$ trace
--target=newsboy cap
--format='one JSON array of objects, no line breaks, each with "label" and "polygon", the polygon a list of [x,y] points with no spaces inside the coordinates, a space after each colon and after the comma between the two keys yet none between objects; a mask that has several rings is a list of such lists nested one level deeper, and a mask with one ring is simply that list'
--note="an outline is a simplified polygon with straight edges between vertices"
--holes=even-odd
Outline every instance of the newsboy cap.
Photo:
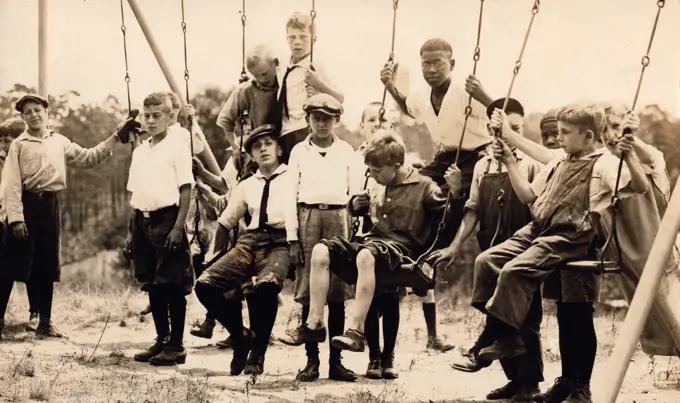
[{"label": "newsboy cap", "polygon": [[275,125],[270,124],[266,124],[258,127],[251,131],[251,132],[247,137],[244,142],[244,148],[246,152],[250,153],[252,149],[253,143],[259,138],[265,136],[270,136],[278,141],[279,135],[279,131]]},{"label": "newsboy cap", "polygon": [[304,111],[308,114],[314,111],[321,112],[333,116],[340,116],[343,112],[342,104],[334,97],[328,94],[323,93],[319,93],[307,99],[303,106]]},{"label": "newsboy cap", "polygon": [[15,110],[23,114],[23,109],[26,103],[32,102],[40,104],[45,108],[49,108],[49,102],[43,97],[39,95],[35,94],[27,94],[17,101],[15,105]]}]

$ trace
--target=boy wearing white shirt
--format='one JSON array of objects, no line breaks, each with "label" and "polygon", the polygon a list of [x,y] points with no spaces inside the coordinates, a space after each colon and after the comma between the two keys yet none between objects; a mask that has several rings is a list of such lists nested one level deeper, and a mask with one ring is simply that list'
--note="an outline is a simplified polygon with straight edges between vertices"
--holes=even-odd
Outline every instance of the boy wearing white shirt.
[{"label": "boy wearing white shirt", "polygon": [[281,163],[288,163],[291,152],[294,146],[304,140],[309,135],[309,129],[303,105],[306,100],[314,94],[323,93],[331,95],[341,103],[344,101],[344,96],[334,85],[317,59],[312,66],[311,59],[311,52],[312,42],[316,40],[316,32],[312,32],[312,20],[310,16],[299,12],[294,12],[288,20],[286,26],[286,37],[291,53],[290,61],[279,70],[278,106],[281,112],[282,119],[281,126],[281,145],[283,152]]},{"label": "boy wearing white shirt", "polygon": [[135,361],[150,362],[155,365],[172,365],[184,363],[186,359],[186,351],[183,346],[183,336],[186,311],[186,296],[192,292],[193,278],[190,251],[185,226],[193,180],[191,157],[182,142],[169,138],[168,127],[174,117],[170,97],[164,93],[153,93],[144,100],[144,119],[146,128],[151,137],[134,150],[127,188],[132,194],[130,203],[134,210],[132,225],[132,248],[135,276],[149,294],[149,300],[157,336],[156,343],[147,350],[134,355]]},{"label": "boy wearing white shirt", "polygon": [[[318,94],[311,97],[303,106],[312,132],[305,140],[294,147],[290,159],[289,168],[295,179],[295,192],[297,197],[300,243],[304,257],[302,262],[293,262],[297,267],[295,289],[295,300],[303,305],[302,312],[302,321],[306,320],[309,313],[311,254],[313,247],[323,239],[338,237],[350,238],[350,216],[347,206],[350,197],[358,190],[354,149],[347,143],[339,139],[333,132],[343,111],[341,103],[329,94]],[[330,289],[327,300],[329,308],[329,332],[334,336],[340,336],[344,331],[344,321],[345,317],[344,302],[354,296],[353,287],[332,274]],[[298,374],[296,379],[302,381],[315,381],[319,376],[319,352],[317,343],[305,343],[308,360],[307,365]],[[355,381],[356,374],[342,366],[340,350],[331,345],[329,363],[329,379],[345,381]]]}]

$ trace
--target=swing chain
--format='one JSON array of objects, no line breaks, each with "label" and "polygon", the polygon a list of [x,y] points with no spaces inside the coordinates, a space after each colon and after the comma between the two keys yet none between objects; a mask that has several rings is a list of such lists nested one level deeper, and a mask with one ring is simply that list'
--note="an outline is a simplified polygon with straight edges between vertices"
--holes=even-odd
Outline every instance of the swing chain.
[{"label": "swing chain", "polygon": [[[473,75],[476,75],[478,62],[481,57],[481,49],[480,45],[482,28],[484,0],[480,0],[480,8],[478,22],[476,43],[473,55]],[[469,93],[467,104],[465,108],[465,116],[461,134],[458,146],[456,150],[456,155],[454,160],[454,164],[458,164],[463,141],[467,127],[467,124],[472,112],[472,95]]]},{"label": "swing chain", "polygon": [[536,15],[539,11],[540,5],[540,0],[535,0],[534,4],[531,11],[532,15]]},{"label": "swing chain", "polygon": [[128,61],[127,46],[126,35],[127,29],[125,24],[124,13],[123,0],[120,0],[121,18],[121,31],[123,35],[124,54],[125,64],[125,75],[124,79],[126,83],[127,91],[128,111],[132,110],[131,109],[131,104],[130,83],[131,79],[129,73]]},{"label": "swing chain", "polygon": [[185,21],[184,4],[184,0],[181,1],[182,20],[181,25],[183,33],[184,49],[184,65],[185,63],[184,77],[186,85],[186,98],[188,104],[190,102],[189,95],[189,78],[190,80],[188,65],[187,42],[186,32],[187,25]]},{"label": "swing chain", "polygon": [[[396,28],[397,13],[398,9],[399,0],[393,0],[393,20],[392,27],[391,46],[391,50],[388,59],[387,64],[393,63],[395,59]],[[385,119],[384,117],[386,113],[385,104],[386,102],[387,90],[388,89],[384,88],[383,93],[381,104],[379,111],[377,127],[381,127],[382,124]]]},{"label": "swing chain", "polygon": [[240,75],[239,83],[243,83],[249,80],[246,71],[246,59],[245,61],[246,56],[245,45],[246,23],[247,19],[246,12],[246,1],[242,0],[242,11],[241,15],[242,35],[242,69]]},{"label": "swing chain", "polygon": [[658,0],[657,3],[657,12],[652,29],[650,37],[646,51],[646,54],[642,57],[641,62],[642,67],[637,85],[631,110],[635,110],[642,83],[646,68],[648,67],[651,61],[649,55],[651,50],[659,20],[661,11],[665,4],[665,0]]},{"label": "swing chain", "polygon": [[311,35],[310,58],[310,67],[313,71],[314,44],[316,36],[315,25],[315,20],[317,13],[315,7],[315,0],[312,0],[312,5],[310,13],[311,21]]}]

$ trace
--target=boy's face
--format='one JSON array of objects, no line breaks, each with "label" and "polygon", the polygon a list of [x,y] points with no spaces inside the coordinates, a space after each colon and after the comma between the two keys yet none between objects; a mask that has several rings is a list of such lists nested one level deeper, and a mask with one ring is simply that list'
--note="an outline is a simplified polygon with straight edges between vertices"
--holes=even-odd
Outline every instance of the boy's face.
[{"label": "boy's face", "polygon": [[602,142],[606,145],[613,147],[618,143],[619,139],[623,136],[622,117],[614,114],[607,114],[607,127],[605,131],[602,136]]},{"label": "boy's face", "polygon": [[541,128],[541,134],[542,142],[543,146],[549,149],[556,149],[561,148],[557,139],[559,134],[558,123],[555,121],[551,121],[545,123]]},{"label": "boy's face", "polygon": [[390,120],[383,121],[381,126],[378,126],[379,118],[380,105],[369,105],[364,112],[364,118],[360,125],[360,133],[362,137],[367,140],[371,139],[373,133],[380,127],[392,129],[394,126],[393,122]]},{"label": "boy's face", "polygon": [[270,88],[274,87],[277,82],[277,78],[276,65],[271,61],[263,61],[248,69],[253,76],[255,81],[262,87],[266,88]]},{"label": "boy's face", "polygon": [[174,114],[172,111],[168,112],[165,111],[166,106],[162,105],[154,105],[149,107],[145,106],[144,109],[143,118],[144,126],[151,136],[155,136],[167,131],[168,127],[173,123],[174,118]]},{"label": "boy's face", "polygon": [[291,27],[287,29],[287,39],[293,58],[298,59],[302,58],[311,52],[311,48],[312,38],[309,30],[305,30],[298,28]]},{"label": "boy's face", "polygon": [[508,115],[508,122],[510,126],[511,129],[515,132],[523,136],[524,121],[524,117],[519,114],[515,113],[512,113]]},{"label": "boy's face", "polygon": [[452,54],[445,51],[424,51],[421,56],[421,65],[423,76],[427,83],[432,87],[436,87],[442,84],[449,79],[453,67]]},{"label": "boy's face", "polygon": [[368,167],[371,175],[377,183],[381,185],[386,186],[390,184],[394,179],[398,171],[399,171],[400,165],[398,164],[392,166],[388,165],[380,166],[380,167],[368,164]]},{"label": "boy's face", "polygon": [[594,134],[589,130],[581,130],[578,126],[564,122],[558,122],[559,133],[557,139],[560,145],[568,155],[580,152],[592,145],[594,137]]},{"label": "boy's face", "polygon": [[40,130],[46,127],[48,119],[47,109],[42,105],[38,103],[31,102],[27,102],[24,106],[21,116],[24,121],[27,125],[30,130]]},{"label": "boy's face", "polygon": [[313,111],[309,113],[308,119],[313,135],[320,138],[326,138],[332,135],[335,127],[339,118],[337,116],[333,116],[317,111]]},{"label": "boy's face", "polygon": [[280,148],[276,140],[269,136],[264,136],[255,140],[252,146],[250,153],[253,160],[257,163],[259,167],[268,167],[278,163],[278,157],[280,152]]}]

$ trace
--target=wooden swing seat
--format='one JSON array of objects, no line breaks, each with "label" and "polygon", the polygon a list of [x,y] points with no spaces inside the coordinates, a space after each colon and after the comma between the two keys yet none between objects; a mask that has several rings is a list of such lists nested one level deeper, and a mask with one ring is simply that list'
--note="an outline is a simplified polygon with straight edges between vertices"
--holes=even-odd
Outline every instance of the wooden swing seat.
[{"label": "wooden swing seat", "polygon": [[618,262],[610,260],[600,261],[602,260],[582,260],[578,261],[574,261],[566,263],[561,270],[587,272],[591,272],[595,274],[611,274],[620,272],[621,270]]}]

